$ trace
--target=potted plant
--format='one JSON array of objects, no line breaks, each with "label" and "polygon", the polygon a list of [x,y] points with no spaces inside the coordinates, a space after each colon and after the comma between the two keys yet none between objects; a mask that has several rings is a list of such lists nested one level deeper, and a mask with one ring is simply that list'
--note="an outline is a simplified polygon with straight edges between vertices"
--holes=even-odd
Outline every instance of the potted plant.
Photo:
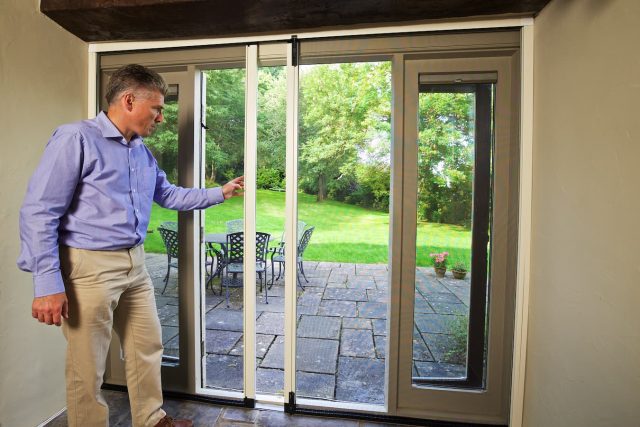
[{"label": "potted plant", "polygon": [[437,277],[442,278],[445,276],[446,269],[447,257],[450,253],[446,252],[435,253],[431,253],[430,256],[433,260],[434,264],[434,269]]},{"label": "potted plant", "polygon": [[459,279],[460,280],[464,279],[468,271],[465,264],[462,262],[456,262],[452,267],[452,273],[455,279]]}]

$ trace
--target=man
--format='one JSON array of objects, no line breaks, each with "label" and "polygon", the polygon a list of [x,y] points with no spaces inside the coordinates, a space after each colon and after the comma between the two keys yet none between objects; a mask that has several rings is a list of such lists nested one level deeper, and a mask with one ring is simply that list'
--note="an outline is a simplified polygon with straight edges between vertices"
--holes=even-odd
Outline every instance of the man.
[{"label": "man", "polygon": [[221,187],[210,189],[186,189],[171,185],[141,138],[150,135],[163,119],[163,105],[168,86],[157,73],[138,65],[128,65],[116,71],[109,80],[106,96],[109,109],[93,119],[61,126],[54,132],[30,181],[20,215],[21,254],[18,260],[19,268],[33,273],[34,289],[32,316],[45,324],[62,326],[67,342],[66,371],[67,409],[69,426],[108,426],[108,407],[100,393],[112,328],[116,330],[124,351],[127,382],[134,426],[192,426],[189,420],[173,420],[163,411],[160,375],[163,348],[152,283],[145,267],[143,246],[153,201],[166,208],[181,210],[203,209],[239,194],[245,184],[241,176]]}]

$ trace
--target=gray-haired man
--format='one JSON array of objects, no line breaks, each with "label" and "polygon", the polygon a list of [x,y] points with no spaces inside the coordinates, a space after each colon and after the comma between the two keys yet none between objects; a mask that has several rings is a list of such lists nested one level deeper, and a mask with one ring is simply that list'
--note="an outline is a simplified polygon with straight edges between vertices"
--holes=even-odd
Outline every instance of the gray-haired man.
[{"label": "gray-haired man", "polygon": [[160,75],[139,65],[127,65],[113,73],[107,88],[108,109],[93,119],[61,126],[54,132],[30,181],[20,215],[21,253],[17,263],[20,268],[33,273],[34,284],[33,317],[47,324],[62,325],[68,343],[66,362],[67,414],[70,426],[108,426],[108,407],[100,393],[112,328],[118,333],[124,350],[127,382],[134,426],[191,426],[189,420],[172,420],[162,409],[162,394],[160,376],[162,353],[161,330],[156,310],[153,286],[145,267],[143,246],[153,201],[164,207],[183,211],[208,207],[238,194],[245,184],[241,176],[220,187],[211,189],[187,189],[171,185],[141,138],[150,135],[163,119],[163,108],[167,87]]}]

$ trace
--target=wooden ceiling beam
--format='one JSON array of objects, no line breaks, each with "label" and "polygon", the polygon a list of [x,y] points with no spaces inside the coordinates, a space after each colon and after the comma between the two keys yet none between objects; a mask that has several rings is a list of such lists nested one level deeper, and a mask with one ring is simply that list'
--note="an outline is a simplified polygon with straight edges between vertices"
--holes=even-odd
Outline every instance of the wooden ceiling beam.
[{"label": "wooden ceiling beam", "polygon": [[40,8],[42,12],[67,30],[87,42],[215,37],[272,33],[369,25],[383,25],[395,23],[503,15],[531,16],[536,14],[551,0],[322,0],[102,0],[41,0]]}]

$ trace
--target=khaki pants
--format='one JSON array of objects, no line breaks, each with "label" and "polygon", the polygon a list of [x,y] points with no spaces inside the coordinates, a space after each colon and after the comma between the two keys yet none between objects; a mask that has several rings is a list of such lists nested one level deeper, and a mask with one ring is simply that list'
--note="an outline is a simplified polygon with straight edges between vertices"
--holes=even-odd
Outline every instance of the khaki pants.
[{"label": "khaki pants", "polygon": [[64,247],[60,247],[60,259],[69,305],[69,319],[63,322],[63,331],[67,341],[66,372],[67,408],[69,426],[74,427],[108,426],[108,406],[100,393],[113,328],[120,338],[125,357],[126,378],[132,415],[133,427],[153,426],[166,415],[162,409],[161,364],[163,350],[160,325],[155,304],[154,289],[144,263],[144,251],[142,245],[134,248],[114,251],[94,251]]}]

